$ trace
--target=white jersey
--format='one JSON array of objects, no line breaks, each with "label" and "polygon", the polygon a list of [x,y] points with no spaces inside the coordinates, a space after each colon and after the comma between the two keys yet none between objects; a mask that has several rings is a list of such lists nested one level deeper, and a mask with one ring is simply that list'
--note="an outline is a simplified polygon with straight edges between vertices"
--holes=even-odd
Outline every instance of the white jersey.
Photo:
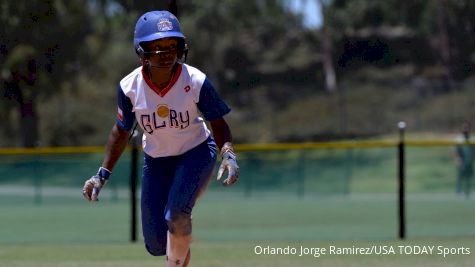
[{"label": "white jersey", "polygon": [[160,91],[155,86],[142,71],[142,67],[137,68],[120,81],[119,92],[119,102],[117,122],[124,130],[131,130],[134,118],[143,130],[144,134],[142,139],[143,149],[145,153],[152,157],[163,157],[179,155],[184,153],[205,141],[211,134],[203,119],[213,120],[221,117],[230,111],[226,104],[219,98],[216,92],[204,73],[197,69],[185,64],[179,64],[175,73],[168,86]]}]

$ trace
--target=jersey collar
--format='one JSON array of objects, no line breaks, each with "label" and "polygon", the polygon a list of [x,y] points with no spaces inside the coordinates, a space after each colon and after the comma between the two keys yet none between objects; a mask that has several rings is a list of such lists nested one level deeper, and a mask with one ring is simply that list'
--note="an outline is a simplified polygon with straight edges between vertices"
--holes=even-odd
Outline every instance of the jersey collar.
[{"label": "jersey collar", "polygon": [[182,68],[182,64],[178,64],[175,71],[174,75],[166,87],[161,90],[151,81],[145,73],[143,66],[142,69],[142,75],[145,81],[150,88],[156,93],[160,96],[163,97],[167,94],[176,82],[181,74]]}]

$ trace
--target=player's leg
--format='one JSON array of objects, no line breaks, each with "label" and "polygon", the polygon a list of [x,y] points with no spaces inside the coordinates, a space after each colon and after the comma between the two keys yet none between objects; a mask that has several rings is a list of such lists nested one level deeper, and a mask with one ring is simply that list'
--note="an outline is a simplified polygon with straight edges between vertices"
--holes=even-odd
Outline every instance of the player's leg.
[{"label": "player's leg", "polygon": [[466,179],[466,198],[469,198],[470,197],[471,189],[471,176],[468,176]]},{"label": "player's leg", "polygon": [[173,180],[174,170],[174,163],[173,158],[159,158],[155,159],[145,155],[142,181],[141,202],[142,227],[145,245],[147,250],[151,255],[158,256],[166,255],[167,237],[168,226],[164,217],[164,212],[168,199],[168,194]]},{"label": "player's leg", "polygon": [[191,257],[191,249],[189,249],[183,265],[183,267],[187,267],[189,264]]},{"label": "player's leg", "polygon": [[209,139],[195,148],[180,156],[175,176],[170,192],[165,216],[169,227],[167,251],[167,266],[186,266],[186,259],[190,250],[190,245],[192,237],[192,230],[191,213],[198,197],[206,188],[213,171],[217,156],[217,150],[213,138]]},{"label": "player's leg", "polygon": [[456,186],[456,194],[461,194],[462,192],[463,173],[463,171],[461,167],[458,167],[457,169]]},{"label": "player's leg", "polygon": [[465,197],[468,199],[470,196],[471,190],[471,186],[473,173],[473,169],[470,167],[471,168],[467,168],[467,172],[465,174]]}]

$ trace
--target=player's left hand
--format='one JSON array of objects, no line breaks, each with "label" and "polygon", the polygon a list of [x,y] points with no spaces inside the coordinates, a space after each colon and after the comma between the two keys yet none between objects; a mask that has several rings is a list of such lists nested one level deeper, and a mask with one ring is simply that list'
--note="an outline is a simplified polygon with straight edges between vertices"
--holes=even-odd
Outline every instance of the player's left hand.
[{"label": "player's left hand", "polygon": [[235,183],[239,180],[239,167],[236,160],[236,156],[234,152],[231,150],[227,150],[221,155],[223,156],[221,164],[218,171],[217,180],[220,180],[224,172],[227,170],[228,174],[227,178],[223,181],[223,186],[227,186],[231,185]]}]

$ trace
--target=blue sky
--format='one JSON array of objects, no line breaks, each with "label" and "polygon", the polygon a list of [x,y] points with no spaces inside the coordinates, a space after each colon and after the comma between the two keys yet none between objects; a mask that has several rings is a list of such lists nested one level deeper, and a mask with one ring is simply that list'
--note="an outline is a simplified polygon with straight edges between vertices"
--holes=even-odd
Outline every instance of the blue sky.
[{"label": "blue sky", "polygon": [[322,26],[322,21],[320,9],[318,3],[317,5],[317,0],[287,0],[290,9],[295,12],[303,14],[304,21],[304,25],[310,28],[314,28]]}]

